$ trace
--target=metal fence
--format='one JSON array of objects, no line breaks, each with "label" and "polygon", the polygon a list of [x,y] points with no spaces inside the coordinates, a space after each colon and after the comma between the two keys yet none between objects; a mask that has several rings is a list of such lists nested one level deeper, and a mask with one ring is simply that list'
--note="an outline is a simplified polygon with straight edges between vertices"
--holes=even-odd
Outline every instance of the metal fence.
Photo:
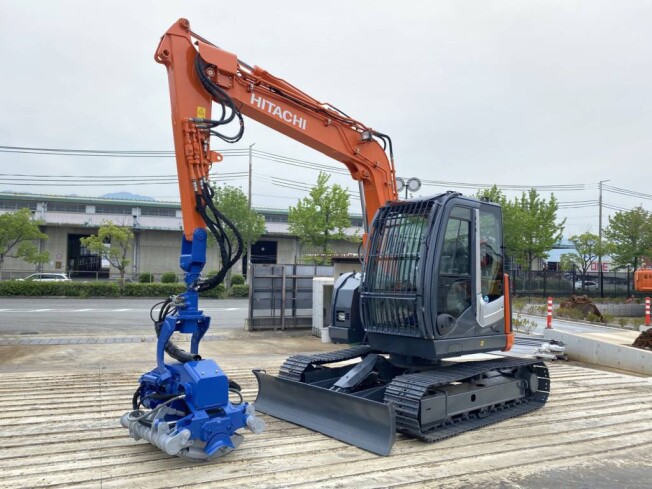
[{"label": "metal fence", "polygon": [[253,265],[249,299],[249,314],[247,325],[249,331],[259,330],[301,328],[312,327],[312,303],[313,277],[333,277],[333,266],[307,265],[295,265]]},{"label": "metal fence", "polygon": [[585,275],[575,272],[545,271],[534,271],[512,270],[510,274],[513,294],[519,295],[544,296],[567,296],[573,294],[583,294],[596,297],[604,296],[617,297],[629,297],[633,295],[638,295],[634,290],[632,272],[617,272],[589,273]]}]

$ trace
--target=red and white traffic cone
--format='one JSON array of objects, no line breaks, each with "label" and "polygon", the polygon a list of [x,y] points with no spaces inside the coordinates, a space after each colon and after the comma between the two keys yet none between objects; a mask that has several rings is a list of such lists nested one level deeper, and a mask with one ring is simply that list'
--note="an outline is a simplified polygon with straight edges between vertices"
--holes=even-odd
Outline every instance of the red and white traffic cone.
[{"label": "red and white traffic cone", "polygon": [[645,302],[645,324],[646,326],[650,326],[651,321],[650,320],[650,297],[646,297]]},{"label": "red and white traffic cone", "polygon": [[553,301],[552,297],[548,297],[547,304],[547,318],[546,329],[552,329],[552,313]]}]

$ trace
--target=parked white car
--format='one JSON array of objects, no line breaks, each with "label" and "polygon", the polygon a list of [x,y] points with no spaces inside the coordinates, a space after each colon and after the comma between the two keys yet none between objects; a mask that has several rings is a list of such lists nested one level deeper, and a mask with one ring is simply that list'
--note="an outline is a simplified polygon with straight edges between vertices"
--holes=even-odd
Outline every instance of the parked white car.
[{"label": "parked white car", "polygon": [[576,281],[575,284],[575,289],[584,290],[597,290],[599,287],[597,283],[593,281]]},{"label": "parked white car", "polygon": [[72,280],[65,274],[63,273],[36,273],[28,276],[23,279],[17,279],[23,281],[51,282],[52,281],[66,281],[68,282]]}]

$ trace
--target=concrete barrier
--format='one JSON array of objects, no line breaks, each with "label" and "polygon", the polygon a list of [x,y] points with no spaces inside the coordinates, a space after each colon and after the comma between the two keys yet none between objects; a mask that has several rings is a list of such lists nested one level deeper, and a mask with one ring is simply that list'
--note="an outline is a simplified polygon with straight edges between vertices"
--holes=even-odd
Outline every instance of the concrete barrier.
[{"label": "concrete barrier", "polygon": [[566,347],[566,353],[570,359],[607,367],[619,369],[652,376],[652,351],[611,343],[579,334],[567,333],[552,329],[545,329],[544,338],[562,341]]},{"label": "concrete barrier", "polygon": [[645,304],[606,304],[596,303],[595,305],[601,313],[619,317],[644,317],[645,313]]}]

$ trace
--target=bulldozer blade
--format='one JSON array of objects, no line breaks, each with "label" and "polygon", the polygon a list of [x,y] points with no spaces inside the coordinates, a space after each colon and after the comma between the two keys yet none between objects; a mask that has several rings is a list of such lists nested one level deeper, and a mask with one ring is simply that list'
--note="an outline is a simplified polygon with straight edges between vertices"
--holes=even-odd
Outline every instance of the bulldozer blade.
[{"label": "bulldozer blade", "polygon": [[300,425],[379,455],[389,455],[396,438],[395,414],[393,406],[348,394],[341,393],[304,383],[279,378],[254,370],[258,383],[258,396],[254,403],[256,410],[292,423]]}]

